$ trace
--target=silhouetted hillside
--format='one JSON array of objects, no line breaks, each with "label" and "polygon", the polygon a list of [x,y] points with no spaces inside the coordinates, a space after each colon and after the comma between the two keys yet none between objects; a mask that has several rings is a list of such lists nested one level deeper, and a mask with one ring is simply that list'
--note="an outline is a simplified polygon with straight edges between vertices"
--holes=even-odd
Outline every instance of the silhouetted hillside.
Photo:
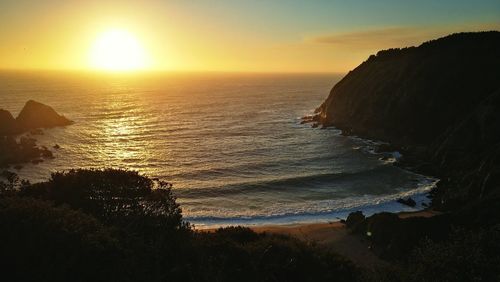
[{"label": "silhouetted hillside", "polygon": [[417,47],[385,50],[373,55],[335,85],[326,101],[317,109],[321,122],[326,125],[333,125],[351,134],[388,141],[407,150],[407,153],[418,154],[420,160],[429,160],[443,180],[438,190],[435,205],[451,207],[471,199],[477,199],[493,192],[500,184],[498,163],[500,134],[500,102],[500,32],[492,31],[473,33],[459,33],[424,43]]}]

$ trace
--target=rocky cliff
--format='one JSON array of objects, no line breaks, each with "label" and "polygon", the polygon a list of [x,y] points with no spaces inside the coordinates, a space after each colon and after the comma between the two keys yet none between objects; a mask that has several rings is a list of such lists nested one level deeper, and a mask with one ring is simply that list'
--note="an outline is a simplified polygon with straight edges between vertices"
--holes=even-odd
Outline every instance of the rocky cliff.
[{"label": "rocky cliff", "polygon": [[325,102],[317,110],[319,120],[325,125],[333,125],[351,134],[387,141],[397,146],[406,148],[409,153],[417,153],[421,160],[428,161],[436,167],[437,174],[443,179],[437,192],[434,203],[436,206],[451,207],[462,204],[467,200],[484,198],[488,195],[499,193],[500,173],[500,32],[487,32],[454,34],[446,37],[424,43],[420,46],[401,49],[392,49],[378,52],[349,73],[338,83],[334,86]]}]

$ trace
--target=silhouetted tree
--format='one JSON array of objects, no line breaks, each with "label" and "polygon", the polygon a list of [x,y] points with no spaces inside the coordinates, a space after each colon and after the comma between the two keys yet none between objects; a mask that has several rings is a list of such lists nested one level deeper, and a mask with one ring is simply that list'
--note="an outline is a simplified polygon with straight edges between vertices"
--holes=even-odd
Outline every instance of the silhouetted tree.
[{"label": "silhouetted tree", "polygon": [[88,169],[79,169],[53,173],[49,181],[35,184],[24,188],[19,194],[23,196],[29,196],[52,201],[57,205],[67,204],[74,209],[79,209],[94,216],[106,224],[111,224],[134,229],[143,228],[147,225],[158,229],[188,229],[188,224],[183,222],[180,208],[171,192],[171,184],[163,181],[142,176],[137,172],[117,169],[106,169],[102,170]]}]

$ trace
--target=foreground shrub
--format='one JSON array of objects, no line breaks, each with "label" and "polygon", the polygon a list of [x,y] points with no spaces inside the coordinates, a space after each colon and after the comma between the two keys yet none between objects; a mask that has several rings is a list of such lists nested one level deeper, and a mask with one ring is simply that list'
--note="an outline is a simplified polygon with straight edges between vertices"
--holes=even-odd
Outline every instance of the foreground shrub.
[{"label": "foreground shrub", "polygon": [[127,269],[123,269],[124,261],[124,254],[117,239],[109,229],[90,216],[65,207],[54,207],[47,203],[33,199],[5,198],[0,200],[0,267],[4,281],[127,281]]},{"label": "foreground shrub", "polygon": [[31,197],[53,202],[55,206],[65,205],[94,217],[104,224],[116,228],[120,240],[130,254],[129,261],[136,266],[130,279],[150,281],[165,277],[175,276],[182,269],[191,254],[186,254],[184,250],[189,243],[191,230],[188,224],[182,221],[182,216],[180,208],[171,192],[171,184],[163,181],[142,176],[138,172],[116,169],[97,170],[93,169],[78,169],[64,172],[53,173],[49,181],[35,184],[23,188],[18,194],[23,197]]},{"label": "foreground shrub", "polygon": [[[235,227],[220,229],[212,233],[193,232],[188,224],[183,222],[181,210],[172,194],[171,184],[142,176],[135,172],[114,169],[96,170],[79,169],[53,174],[50,181],[24,186],[16,193],[17,200],[9,199],[10,204],[2,208],[5,248],[12,247],[4,253],[13,255],[16,248],[24,248],[11,263],[14,274],[34,277],[39,273],[45,275],[38,281],[98,281],[102,280],[113,281],[239,281],[351,281],[357,276],[357,269],[348,261],[334,254],[290,237],[264,234],[258,234],[247,228]],[[30,264],[23,264],[22,257],[36,254]],[[12,230],[7,228],[10,222],[21,220],[20,225]],[[43,254],[48,254],[54,258],[41,262]],[[15,212],[10,212],[9,206],[16,206]],[[72,279],[80,270],[79,279]],[[10,237],[23,234],[15,240]],[[99,275],[98,279],[91,275]]]},{"label": "foreground shrub", "polygon": [[335,254],[304,242],[287,236],[255,233],[251,229],[242,227],[231,227],[216,230],[212,233],[201,233],[197,235],[196,247],[198,254],[198,264],[201,268],[196,272],[210,275],[202,281],[353,281],[358,275],[359,270],[350,262]]},{"label": "foreground shrub", "polygon": [[188,228],[187,224],[182,222],[181,210],[171,191],[171,184],[157,179],[151,179],[141,175],[137,172],[117,169],[96,170],[92,169],[78,169],[65,172],[52,173],[50,181],[35,184],[21,190],[20,195],[33,197],[51,201],[58,205],[66,204],[72,208],[81,210],[97,218],[104,223],[137,230],[145,232],[144,228],[149,228],[165,230],[175,230]]},{"label": "foreground shrub", "polygon": [[500,281],[500,224],[490,228],[476,231],[457,229],[453,232],[448,240],[439,242],[428,240],[423,241],[422,245],[415,250],[411,256],[408,266],[409,281]]}]

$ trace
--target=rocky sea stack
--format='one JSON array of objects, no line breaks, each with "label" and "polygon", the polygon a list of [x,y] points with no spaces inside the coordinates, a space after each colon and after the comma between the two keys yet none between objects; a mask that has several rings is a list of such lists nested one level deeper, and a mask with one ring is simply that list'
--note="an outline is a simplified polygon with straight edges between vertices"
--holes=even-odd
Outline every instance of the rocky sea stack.
[{"label": "rocky sea stack", "polygon": [[19,134],[33,129],[42,128],[48,128],[60,126],[64,126],[72,124],[74,122],[57,113],[52,107],[32,100],[29,100],[25,105],[15,120],[11,113],[5,110],[0,109],[0,135],[8,135]]},{"label": "rocky sea stack", "polygon": [[49,106],[43,104],[32,100],[29,100],[25,105],[19,114],[16,120],[20,127],[25,129],[44,128],[48,128],[52,127],[69,125],[73,123],[72,121],[63,116],[58,114],[54,109]]},{"label": "rocky sea stack", "polygon": [[435,196],[434,207],[456,207],[468,202],[477,201],[500,194],[500,97],[500,31],[455,34],[427,42],[417,47],[383,50],[371,56],[334,86],[325,102],[317,110],[318,115],[314,119],[327,126],[333,125],[347,133],[389,142],[405,151],[407,156],[413,156],[428,163],[442,180]]},{"label": "rocky sea stack", "polygon": [[8,111],[0,109],[0,168],[5,168],[15,164],[15,168],[20,169],[22,164],[29,162],[36,164],[44,161],[44,159],[49,159],[53,158],[52,152],[47,148],[43,146],[38,146],[35,139],[24,136],[17,138],[15,135],[21,134],[29,130],[31,134],[43,134],[39,128],[46,128],[69,125],[74,122],[59,114],[51,107],[35,101],[29,100],[25,105],[16,119]]}]

